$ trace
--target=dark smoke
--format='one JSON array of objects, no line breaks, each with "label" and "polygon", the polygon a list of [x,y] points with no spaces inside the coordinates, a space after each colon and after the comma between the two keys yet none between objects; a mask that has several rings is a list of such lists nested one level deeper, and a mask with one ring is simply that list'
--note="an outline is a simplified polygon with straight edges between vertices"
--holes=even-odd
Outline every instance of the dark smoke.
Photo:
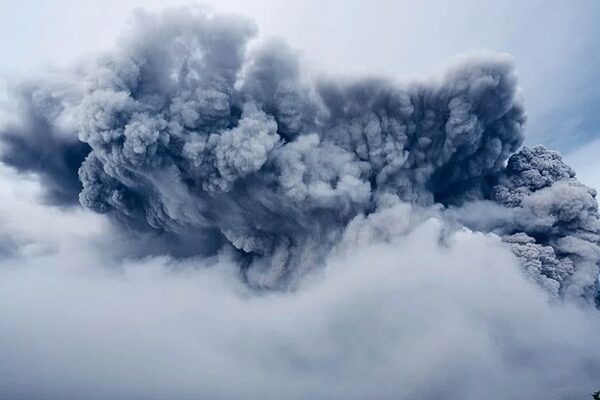
[{"label": "dark smoke", "polygon": [[43,83],[23,91],[23,125],[4,129],[4,162],[22,171],[38,173],[52,200],[63,205],[76,201],[97,212],[109,214],[134,230],[151,230],[176,238],[187,247],[187,253],[206,254],[222,245],[234,247],[245,278],[252,286],[272,288],[292,287],[305,272],[319,265],[351,219],[403,200],[425,208],[436,204],[456,210],[484,210],[485,217],[458,217],[467,226],[501,234],[519,258],[528,274],[556,297],[567,296],[591,301],[597,296],[600,229],[595,192],[579,183],[558,154],[539,147],[521,149],[525,116],[512,60],[507,55],[485,54],[463,58],[441,80],[402,86],[384,79],[343,80],[306,78],[294,53],[277,40],[247,48],[257,30],[251,22],[237,17],[210,16],[186,11],[172,11],[159,16],[141,15],[134,31],[116,51],[76,70],[73,82],[48,88]]},{"label": "dark smoke", "polygon": [[0,160],[4,163],[12,166],[23,172],[31,172],[39,175],[47,191],[46,196],[51,204],[75,204],[77,195],[83,187],[78,179],[77,170],[91,149],[87,144],[78,140],[74,128],[66,126],[67,98],[71,95],[67,91],[73,90],[70,86],[60,87],[56,84],[40,82],[19,87],[14,92],[19,109],[18,120],[0,129],[0,133],[3,144],[0,154]]},{"label": "dark smoke", "polygon": [[516,209],[517,213],[512,225],[505,229],[510,231],[505,240],[512,244],[513,250],[521,260],[527,272],[555,296],[562,295],[600,300],[598,296],[598,264],[600,260],[600,222],[596,198],[596,191],[583,185],[575,179],[575,173],[570,167],[563,163],[559,154],[539,146],[532,148],[525,148],[510,158],[507,167],[499,176],[499,183],[493,187],[491,198],[504,206]]}]

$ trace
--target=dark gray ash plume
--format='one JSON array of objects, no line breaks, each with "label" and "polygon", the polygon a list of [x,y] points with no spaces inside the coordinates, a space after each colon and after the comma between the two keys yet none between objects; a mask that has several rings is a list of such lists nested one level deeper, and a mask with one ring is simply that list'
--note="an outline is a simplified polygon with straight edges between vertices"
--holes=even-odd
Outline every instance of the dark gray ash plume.
[{"label": "dark gray ash plume", "polygon": [[78,179],[77,170],[91,149],[88,145],[77,138],[75,128],[69,125],[67,108],[74,104],[67,105],[73,86],[62,81],[44,81],[19,86],[14,92],[19,112],[18,119],[0,128],[2,146],[0,153],[0,161],[24,172],[30,172],[39,175],[46,189],[47,199],[54,204],[75,204],[82,187]]},{"label": "dark gray ash plume", "polygon": [[596,191],[583,185],[575,179],[575,172],[561,160],[560,154],[538,146],[533,148],[525,148],[510,158],[506,168],[499,176],[497,185],[492,188],[491,199],[507,207],[517,210],[512,225],[505,228],[512,235],[506,237],[506,241],[512,244],[514,252],[522,261],[527,271],[555,296],[564,295],[598,300],[598,265],[600,261],[600,221],[596,199]]},{"label": "dark gray ash plume", "polygon": [[[564,165],[557,154],[538,147],[517,152],[523,141],[524,110],[511,57],[487,53],[463,58],[440,80],[402,86],[384,79],[344,80],[306,78],[294,53],[281,42],[272,41],[247,49],[257,30],[251,22],[237,17],[212,16],[181,10],[157,15],[140,14],[138,24],[117,50],[75,70],[73,81],[63,85],[45,100],[36,95],[25,98],[23,125],[4,129],[4,162],[20,170],[38,173],[53,200],[65,204],[76,200],[89,209],[114,216],[127,226],[196,240],[181,240],[197,254],[226,245],[236,249],[244,276],[252,286],[274,288],[293,285],[302,274],[320,264],[353,216],[375,212],[381,205],[403,200],[426,208],[435,204],[461,208],[487,199],[504,215],[481,229],[502,233],[531,276],[554,294],[594,299],[598,290],[599,227],[595,193],[575,180],[573,171]],[[25,93],[49,92],[42,83]],[[44,157],[47,151],[59,157]]]}]

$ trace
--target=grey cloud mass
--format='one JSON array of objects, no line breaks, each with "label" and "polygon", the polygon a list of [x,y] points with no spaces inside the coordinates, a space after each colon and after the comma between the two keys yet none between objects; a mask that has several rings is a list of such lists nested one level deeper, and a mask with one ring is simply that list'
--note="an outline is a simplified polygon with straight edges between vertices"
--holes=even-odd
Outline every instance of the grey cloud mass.
[{"label": "grey cloud mass", "polygon": [[[585,400],[596,387],[600,373],[599,312],[568,302],[551,302],[544,291],[525,277],[511,251],[495,236],[450,227],[439,210],[418,208],[402,203],[381,207],[376,213],[353,218],[324,262],[324,268],[306,276],[295,291],[269,291],[258,294],[239,279],[236,255],[224,250],[214,258],[174,259],[166,256],[123,259],[116,254],[130,246],[131,239],[91,214],[74,215],[72,211],[50,212],[34,204],[21,212],[42,217],[26,225],[19,214],[1,226],[36,243],[36,249],[24,244],[16,248],[17,255],[0,263],[0,398],[55,399],[75,398],[80,399],[309,399],[424,399],[479,400],[571,398]],[[52,235],[40,231],[40,223],[56,226]],[[7,199],[4,204],[24,198]]]},{"label": "grey cloud mass", "polygon": [[[121,48],[78,70],[76,89],[54,94],[52,116],[59,118],[63,112],[72,116],[72,141],[59,150],[92,148],[78,171],[80,185],[79,202],[97,212],[110,213],[134,226],[173,232],[203,231],[239,249],[248,282],[257,287],[284,287],[294,283],[337,239],[340,229],[356,214],[374,211],[383,195],[422,205],[459,203],[484,196],[486,181],[501,170],[506,159],[523,141],[522,128],[525,118],[510,57],[503,55],[476,55],[462,60],[439,81],[400,86],[382,79],[346,81],[304,79],[294,53],[279,41],[270,41],[247,52],[247,44],[257,30],[251,22],[237,17],[210,16],[174,10],[162,15],[141,15],[133,32],[121,42]],[[36,149],[18,141],[5,151],[5,162],[21,169],[37,170],[28,157],[36,157]],[[53,181],[62,179],[77,187],[72,178],[75,168],[39,169]],[[34,139],[39,129],[31,129],[22,137]],[[46,130],[48,141],[59,134]]]},{"label": "grey cloud mass", "polygon": [[[507,54],[477,53],[458,58],[442,77],[403,85],[383,78],[345,79],[307,74],[295,52],[280,40],[258,40],[254,23],[241,17],[206,14],[194,9],[179,9],[157,14],[138,13],[133,27],[112,50],[62,73],[15,86],[19,117],[0,129],[1,161],[17,171],[35,175],[47,200],[68,216],[77,213],[109,222],[94,239],[47,238],[3,221],[7,239],[0,240],[0,282],[0,357],[14,363],[0,367],[0,395],[34,398],[252,398],[539,399],[584,397],[600,379],[599,314],[600,221],[595,191],[581,184],[559,154],[543,147],[522,147],[526,116],[512,58]],[[38,365],[48,355],[75,379],[68,384],[58,372]],[[31,275],[44,285],[36,297],[29,297]],[[57,325],[68,314],[89,325]],[[118,361],[118,347],[131,348],[131,359]],[[83,307],[100,314],[99,331]],[[40,308],[58,296],[65,309],[51,303],[45,316]],[[29,387],[22,378],[28,369],[38,380]],[[177,344],[172,355],[164,346],[164,335]],[[57,269],[56,276],[39,269],[44,264]],[[19,312],[32,308],[34,316],[21,319]],[[28,348],[22,336],[29,337],[40,347]],[[49,241],[40,249],[28,243]],[[141,388],[142,375],[153,382]],[[57,279],[68,289],[59,294]],[[93,349],[86,363],[85,348]]]}]

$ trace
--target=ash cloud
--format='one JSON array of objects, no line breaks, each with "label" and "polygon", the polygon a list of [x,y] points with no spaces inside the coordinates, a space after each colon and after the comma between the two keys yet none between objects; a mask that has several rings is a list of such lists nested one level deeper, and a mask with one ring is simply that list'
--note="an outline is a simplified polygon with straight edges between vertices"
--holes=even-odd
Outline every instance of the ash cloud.
[{"label": "ash cloud", "polygon": [[75,77],[68,77],[66,81],[57,77],[48,77],[46,80],[19,85],[12,90],[17,108],[17,119],[0,127],[2,146],[0,150],[0,161],[21,171],[37,174],[43,180],[46,190],[45,197],[51,204],[70,205],[77,203],[77,194],[83,189],[76,172],[91,149],[87,144],[77,139],[75,127],[70,124],[68,113],[68,102],[74,89],[71,81]]},{"label": "ash cloud", "polygon": [[[64,220],[95,232],[79,238],[71,231],[55,238],[12,222],[8,208],[2,222],[11,251],[0,245],[0,316],[0,357],[13,361],[0,368],[0,395],[33,398],[364,398],[533,399],[582,397],[591,392],[600,371],[600,349],[594,338],[600,324],[594,304],[599,305],[600,223],[595,191],[581,184],[557,152],[540,147],[522,147],[526,117],[511,56],[486,52],[462,57],[440,78],[403,85],[382,78],[348,79],[308,76],[295,53],[280,40],[258,40],[255,24],[241,17],[212,15],[186,9],[154,14],[139,13],[131,31],[109,52],[59,75],[16,86],[20,117],[0,130],[2,162],[19,172],[35,175],[47,200],[62,207],[32,206],[49,228]],[[72,379],[39,365],[48,357],[66,368]],[[118,348],[131,349],[129,361],[120,359]],[[25,384],[26,370],[38,378],[35,385]],[[42,282],[42,291],[31,294],[34,282]],[[23,337],[30,337],[38,347],[28,348]],[[70,290],[56,292],[58,280]],[[151,375],[149,387],[137,384]],[[75,323],[66,323],[66,315],[75,315]]]},{"label": "ash cloud", "polygon": [[246,279],[254,287],[278,288],[291,287],[334,246],[344,226],[356,215],[372,212],[391,198],[423,206],[458,206],[487,199],[522,214],[502,230],[529,272],[556,296],[565,292],[591,300],[597,295],[598,215],[594,192],[578,183],[559,155],[539,147],[516,152],[523,141],[524,111],[511,58],[501,54],[480,54],[462,58],[440,79],[403,86],[383,79],[348,80],[305,77],[295,54],[282,41],[268,41],[247,49],[257,30],[253,23],[240,17],[214,16],[178,10],[159,15],[139,14],[137,24],[116,50],[80,67],[62,79],[21,89],[22,125],[5,129],[3,160],[9,165],[39,174],[51,200],[65,204],[76,201],[97,212],[107,213],[136,230],[154,230],[189,248],[173,252],[184,254],[207,254],[224,244],[237,248]]},{"label": "ash cloud", "polygon": [[505,169],[497,175],[489,193],[489,200],[472,202],[460,208],[454,207],[448,211],[461,223],[473,229],[499,234],[512,248],[521,261],[525,272],[549,292],[553,298],[566,297],[599,304],[598,285],[598,273],[600,233],[600,223],[596,198],[596,191],[580,183],[575,177],[575,172],[563,162],[559,154],[540,146],[524,148],[510,157]]},{"label": "ash cloud", "polygon": [[[521,145],[524,114],[510,57],[502,55],[475,56],[461,61],[441,81],[402,86],[380,79],[346,82],[324,79],[313,81],[303,78],[297,58],[283,43],[272,41],[247,52],[246,46],[257,30],[248,20],[174,11],[158,16],[142,15],[133,33],[122,41],[121,48],[80,70],[78,89],[65,95],[78,99],[53,112],[74,115],[78,144],[92,150],[78,169],[81,204],[97,212],[110,213],[134,226],[173,232],[203,231],[237,248],[244,259],[250,284],[261,287],[284,287],[292,284],[334,244],[341,229],[355,215],[375,210],[382,197],[391,196],[420,205],[448,204],[482,196],[485,180],[501,170],[507,157]],[[20,169],[35,170],[36,149],[19,143],[19,153],[8,148],[6,161]],[[49,184],[61,177],[73,183],[74,168],[62,168],[50,171]],[[53,141],[58,135],[51,131],[46,134]],[[36,128],[29,135],[36,138]]]}]

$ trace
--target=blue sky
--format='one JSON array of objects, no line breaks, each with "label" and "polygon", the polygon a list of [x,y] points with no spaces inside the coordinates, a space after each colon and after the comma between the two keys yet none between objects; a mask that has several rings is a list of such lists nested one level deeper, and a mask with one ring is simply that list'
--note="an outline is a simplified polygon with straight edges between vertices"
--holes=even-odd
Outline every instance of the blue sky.
[{"label": "blue sky", "polygon": [[[455,56],[469,51],[485,49],[511,53],[515,58],[528,113],[527,144],[540,143],[559,150],[575,165],[583,181],[600,188],[600,178],[596,179],[596,152],[587,148],[600,148],[600,112],[600,1],[576,0],[562,2],[537,0],[484,2],[473,0],[433,1],[373,1],[339,0],[327,1],[221,0],[204,2],[203,6],[219,11],[239,13],[254,18],[263,36],[282,36],[302,54],[306,62],[316,70],[344,74],[383,74],[402,81],[426,77],[439,70]],[[0,5],[0,50],[4,56],[0,65],[0,79],[7,83],[53,66],[62,66],[110,46],[126,26],[133,10],[140,7],[155,10],[172,5],[188,5],[190,1],[124,0],[85,1],[47,0],[4,0]]]}]

